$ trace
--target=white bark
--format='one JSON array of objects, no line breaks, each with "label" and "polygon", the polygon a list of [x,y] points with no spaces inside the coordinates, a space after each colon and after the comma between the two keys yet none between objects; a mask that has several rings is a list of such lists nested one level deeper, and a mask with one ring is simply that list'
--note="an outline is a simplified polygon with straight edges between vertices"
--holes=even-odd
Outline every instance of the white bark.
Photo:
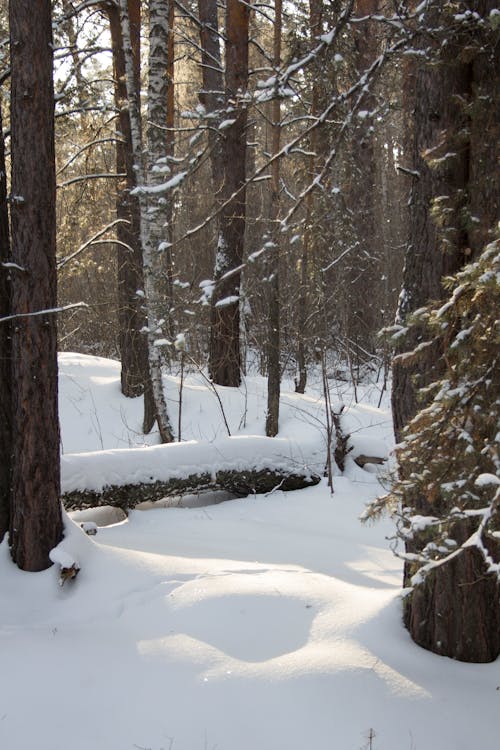
[{"label": "white bark", "polygon": [[[163,0],[150,0],[150,40],[148,102],[148,138],[148,153],[144,147],[139,98],[135,85],[127,0],[119,0],[125,59],[127,91],[135,173],[138,187],[154,185],[158,177],[162,181],[164,174],[159,167],[162,156],[161,131],[153,125],[165,123],[166,95],[162,81],[165,77],[167,59],[168,3]],[[159,281],[162,235],[165,230],[161,218],[165,197],[157,197],[154,193],[138,190],[141,228],[140,233],[143,257],[145,303],[147,315],[148,358],[157,420],[162,442],[172,442],[173,436],[167,410],[162,380],[162,360],[160,347],[155,343],[164,338]],[[160,49],[164,42],[165,47],[164,52]]]}]

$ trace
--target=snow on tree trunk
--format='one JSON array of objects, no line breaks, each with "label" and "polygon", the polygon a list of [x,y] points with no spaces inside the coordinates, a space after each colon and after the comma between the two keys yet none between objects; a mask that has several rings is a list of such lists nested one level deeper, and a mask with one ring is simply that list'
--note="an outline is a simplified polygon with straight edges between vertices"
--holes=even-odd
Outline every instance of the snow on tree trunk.
[{"label": "snow on tree trunk", "polygon": [[50,0],[18,0],[10,3],[11,102],[12,224],[12,262],[17,265],[12,276],[12,314],[23,315],[12,324],[12,380],[13,402],[12,445],[12,486],[9,540],[13,559],[22,570],[37,571],[50,567],[49,551],[60,542],[63,532],[60,499],[60,476],[57,361],[57,334],[55,314],[30,316],[29,313],[57,307],[56,278],[56,196],[54,134],[53,50]]},{"label": "snow on tree trunk", "polygon": [[[127,0],[121,0],[120,4],[131,134],[134,154],[134,162],[139,200],[141,223],[140,231],[143,259],[145,305],[147,312],[147,326],[148,358],[156,417],[162,442],[171,442],[173,437],[167,410],[162,379],[161,343],[164,339],[162,326],[166,323],[160,313],[161,304],[158,275],[161,268],[160,258],[163,246],[164,229],[161,224],[161,203],[165,199],[147,191],[157,180],[157,173],[150,167],[157,166],[164,152],[157,153],[161,148],[156,126],[165,124],[166,90],[160,78],[165,80],[166,62],[161,49],[163,43],[167,50],[168,26],[168,3],[150,1],[150,46],[148,100],[148,115],[152,119],[148,131],[148,146],[151,150],[146,161],[144,150],[139,98],[134,82],[134,71]],[[160,124],[156,118],[163,116]]]}]

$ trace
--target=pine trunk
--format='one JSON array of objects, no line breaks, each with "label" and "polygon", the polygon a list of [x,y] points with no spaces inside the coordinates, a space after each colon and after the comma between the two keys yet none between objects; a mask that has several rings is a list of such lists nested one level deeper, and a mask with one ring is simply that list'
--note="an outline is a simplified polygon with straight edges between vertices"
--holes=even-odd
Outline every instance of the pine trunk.
[{"label": "pine trunk", "polygon": [[12,261],[22,269],[12,277],[12,313],[19,316],[12,325],[13,439],[12,482],[12,503],[10,525],[11,556],[20,568],[31,571],[43,570],[51,565],[48,553],[62,538],[62,519],[60,501],[60,489],[56,314],[30,315],[35,312],[55,308],[57,304],[56,283],[54,113],[54,98],[52,70],[51,0],[17,0],[10,3],[11,93],[12,225]]},{"label": "pine trunk", "polygon": [[494,661],[500,652],[500,583],[496,572],[489,571],[482,554],[474,545],[461,550],[447,561],[430,570],[423,582],[416,586],[405,602],[404,613],[405,624],[415,642],[427,650],[462,661],[482,663]]},{"label": "pine trunk", "polygon": [[[0,543],[9,527],[11,496],[12,430],[12,387],[11,364],[11,321],[0,322],[0,418],[2,427],[0,431]],[[20,271],[4,265],[10,262],[10,247],[5,156],[2,123],[2,115],[0,109],[0,318],[8,316],[11,311],[11,275]]]},{"label": "pine trunk", "polygon": [[245,227],[246,195],[245,180],[247,108],[242,98],[246,93],[248,82],[248,54],[249,6],[236,0],[228,0],[226,12],[226,100],[227,116],[232,122],[224,131],[223,159],[224,177],[220,199],[226,204],[220,215],[219,232],[216,254],[215,271],[215,288],[212,299],[209,361],[209,369],[212,380],[219,385],[238,387],[241,381],[240,318],[239,300],[241,273],[240,268],[243,258]]},{"label": "pine trunk", "polygon": [[[414,127],[414,155],[416,175],[410,203],[410,235],[405,264],[403,291],[399,303],[398,322],[404,326],[409,315],[432,299],[443,299],[442,276],[454,273],[479,253],[494,227],[499,183],[497,164],[499,140],[490,134],[489,123],[498,134],[500,119],[498,96],[500,63],[497,40],[489,25],[465,25],[452,32],[448,7],[435,2],[424,17],[434,33],[423,35],[422,44],[428,50],[429,38],[434,38],[433,57],[420,64],[415,72]],[[405,622],[413,639],[425,648],[459,660],[483,662],[494,660],[500,651],[500,588],[497,574],[491,564],[499,559],[500,547],[497,539],[486,540],[486,531],[479,546],[467,544],[444,561],[433,566],[416,582],[405,602]],[[422,406],[417,400],[417,389],[439,378],[444,370],[441,352],[437,345],[424,351],[418,362],[418,372],[411,366],[395,365],[392,397],[396,437],[400,438],[402,429]],[[435,479],[429,470],[429,490],[406,502],[418,515],[435,516],[437,511],[431,486]],[[427,544],[424,534],[415,533],[406,543],[408,553],[419,553]],[[405,350],[416,348],[424,336],[412,325],[411,336],[404,340]],[[470,4],[486,18],[497,3],[487,0]],[[465,544],[475,530],[463,528],[457,543]],[[405,584],[410,584],[411,563],[406,563]],[[452,509],[445,506],[440,511],[441,516]],[[440,43],[440,35],[444,32],[446,45]],[[474,514],[465,520],[474,524]],[[412,463],[407,471],[416,471]]]},{"label": "pine trunk", "polygon": [[202,78],[203,90],[199,93],[199,98],[209,119],[210,128],[208,135],[213,186],[216,199],[220,198],[220,192],[223,182],[223,136],[215,131],[222,120],[222,115],[225,104],[224,85],[218,29],[217,0],[198,0],[198,6],[200,25],[200,35]]},{"label": "pine trunk", "polygon": [[[280,359],[280,243],[281,239],[279,222],[280,192],[280,160],[275,158],[271,166],[271,207],[270,218],[272,237],[272,245],[269,249],[270,254],[269,271],[270,283],[269,306],[268,351],[268,381],[266,427],[266,435],[271,438],[277,435],[279,428],[280,381],[281,374]],[[275,0],[273,67],[277,75],[281,62],[282,6],[281,0]],[[278,96],[272,102],[271,110],[272,124],[272,156],[276,157],[280,149],[281,123],[281,105]]]},{"label": "pine trunk", "polygon": [[[440,59],[421,63],[405,83],[415,91],[413,103],[413,169],[418,176],[414,179],[409,206],[409,234],[403,277],[403,287],[397,311],[397,322],[404,326],[409,315],[432,299],[443,299],[442,277],[458,271],[468,258],[469,240],[459,213],[463,212],[469,176],[470,150],[468,141],[456,142],[455,134],[459,133],[462,139],[468,127],[464,104],[472,96],[472,65],[461,61],[460,49],[450,41]],[[417,394],[418,388],[431,382],[438,377],[440,352],[433,348],[425,360],[419,360],[418,375],[409,367],[394,365],[392,400],[394,426],[397,439],[401,438],[401,430],[418,411]],[[417,331],[403,343],[405,350],[410,350],[419,344],[421,334]],[[439,229],[437,223],[442,221],[433,209],[447,211],[446,226]],[[433,12],[431,20],[437,24],[440,10]],[[448,151],[455,155],[451,158],[445,158]],[[427,45],[428,41],[426,36],[422,44]]]}]

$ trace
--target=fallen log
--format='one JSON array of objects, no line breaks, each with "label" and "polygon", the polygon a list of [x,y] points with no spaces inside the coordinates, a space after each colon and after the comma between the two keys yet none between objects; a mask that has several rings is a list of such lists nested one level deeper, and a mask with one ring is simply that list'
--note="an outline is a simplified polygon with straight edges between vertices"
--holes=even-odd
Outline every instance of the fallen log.
[{"label": "fallen log", "polygon": [[320,482],[320,476],[302,464],[298,464],[294,456],[294,445],[286,439],[246,436],[220,439],[210,444],[195,441],[135,449],[120,449],[62,456],[61,465],[63,505],[69,510],[108,505],[127,509],[146,501],[155,502],[169,496],[203,491],[224,489],[240,496],[256,493],[266,493],[278,488],[285,491],[307,488]]},{"label": "fallen log", "polygon": [[372,456],[361,454],[354,458],[354,462],[360,467],[363,468],[366,464],[370,464],[383,465],[387,458],[382,457],[378,456]]}]

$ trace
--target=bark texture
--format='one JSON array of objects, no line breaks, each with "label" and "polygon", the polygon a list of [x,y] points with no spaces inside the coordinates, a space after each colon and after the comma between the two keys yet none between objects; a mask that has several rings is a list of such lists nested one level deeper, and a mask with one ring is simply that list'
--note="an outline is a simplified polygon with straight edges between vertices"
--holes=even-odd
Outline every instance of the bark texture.
[{"label": "bark texture", "polygon": [[223,146],[222,135],[216,131],[221,121],[225,103],[224,80],[221,58],[218,24],[217,5],[217,0],[198,0],[198,8],[200,24],[200,35],[202,78],[203,88],[198,97],[205,108],[208,123],[210,127],[208,135],[213,186],[216,200],[220,198],[220,192],[223,182]]},{"label": "bark texture", "polygon": [[[398,323],[405,325],[411,312],[427,304],[430,299],[441,300],[445,296],[441,277],[454,273],[479,255],[497,218],[498,170],[500,109],[496,92],[500,83],[498,38],[490,23],[458,24],[450,5],[433,2],[425,14],[427,28],[421,30],[421,46],[432,53],[415,71],[414,125],[414,155],[416,172],[410,206],[410,238],[406,258],[403,289],[398,310]],[[464,661],[482,662],[494,660],[500,652],[500,586],[495,568],[500,555],[499,540],[477,529],[478,515],[470,515],[451,529],[450,538],[464,547],[412,579],[413,589],[405,601],[404,621],[413,639],[426,649]],[[393,373],[393,410],[396,435],[399,441],[402,429],[425,403],[417,400],[417,389],[443,377],[447,365],[451,383],[459,365],[453,362],[449,344],[456,332],[451,329],[442,339],[443,352],[438,344],[428,348],[407,367],[397,363]],[[444,524],[456,501],[444,491],[446,477],[437,460],[433,468],[431,459],[425,460],[425,474],[420,473],[417,461],[404,461],[404,448],[400,481],[412,487],[413,478],[424,477],[422,489],[409,490],[404,503],[416,515],[441,517]],[[406,538],[407,552],[420,554],[429,549],[425,529]],[[488,0],[467,3],[470,10],[486,19],[497,4]],[[472,454],[476,470],[486,452],[487,437],[482,429]],[[403,347],[411,352],[424,338],[425,332],[413,325]],[[429,427],[439,440],[425,441],[423,432],[421,451],[439,443],[440,433],[432,423]],[[456,459],[450,446],[435,454],[448,464]],[[409,429],[418,437],[418,421],[425,423],[427,411],[421,410]],[[477,497],[462,487],[460,502],[473,502]],[[494,354],[484,351],[486,371],[494,367]],[[414,556],[405,565],[405,583],[410,583]],[[459,424],[460,412],[451,412],[450,424]],[[469,397],[470,401],[481,389],[480,377]],[[471,430],[468,418],[463,419],[463,430]],[[461,467],[465,461],[460,451],[458,457]]]},{"label": "bark texture", "polygon": [[240,317],[239,301],[241,273],[239,269],[243,260],[246,200],[245,177],[247,109],[243,98],[246,92],[248,83],[248,52],[249,6],[236,0],[228,0],[226,11],[226,116],[231,123],[223,132],[223,155],[224,175],[220,200],[226,204],[220,215],[214,278],[216,283],[212,299],[209,362],[210,376],[215,383],[226,386],[239,386],[241,381]]},{"label": "bark texture", "polygon": [[463,549],[450,559],[434,568],[427,574],[423,582],[417,585],[405,602],[404,614],[405,624],[417,644],[435,653],[468,662],[490,662],[495,660],[500,652],[500,582],[496,573],[488,571],[484,558],[477,547],[471,546]]},{"label": "bark texture", "polygon": [[173,478],[166,482],[155,482],[148,484],[134,484],[119,486],[108,486],[100,492],[90,491],[73,491],[63,495],[63,503],[67,509],[80,509],[108,505],[124,508],[132,508],[138,504],[147,501],[158,501],[169,496],[209,490],[223,489],[244,497],[253,493],[265,493],[276,489],[290,491],[316,485],[320,482],[320,477],[309,473],[289,473],[266,469],[260,470],[250,469],[240,471],[220,470],[215,473],[202,473],[180,478]]},{"label": "bark texture", "polygon": [[11,96],[12,220],[12,260],[24,270],[12,276],[12,313],[23,316],[14,321],[12,329],[13,438],[12,484],[12,504],[10,524],[10,541],[12,557],[22,570],[37,571],[50,567],[49,552],[62,538],[62,520],[60,502],[59,433],[57,403],[57,339],[55,314],[35,315],[31,313],[56,307],[55,209],[54,100],[52,72],[51,0],[16,0],[10,3]]},{"label": "bark texture", "polygon": [[[127,222],[117,225],[117,238],[120,243],[117,254],[119,335],[119,344],[121,364],[121,382],[122,392],[125,396],[134,397],[145,393],[145,397],[151,397],[151,389],[146,386],[149,379],[146,338],[141,331],[146,321],[142,300],[137,294],[137,290],[143,290],[142,250],[140,240],[140,216],[138,199],[129,193],[135,186],[135,180],[130,122],[127,106],[127,93],[125,77],[125,62],[119,8],[113,3],[105,3],[104,7],[109,17],[113,53],[114,91],[115,104],[119,111],[117,124],[116,173],[127,175],[124,181],[118,185],[116,208],[117,217]],[[134,78],[136,87],[140,87],[140,35],[141,17],[139,0],[129,0],[128,5],[131,33],[131,46],[134,65]],[[148,406],[145,411],[152,411]]]},{"label": "bark texture", "polygon": [[[345,282],[350,290],[349,303],[346,310],[346,331],[354,346],[348,357],[358,367],[360,350],[374,351],[374,333],[380,327],[379,308],[369,290],[375,279],[381,275],[378,260],[381,249],[381,226],[380,213],[377,209],[378,191],[378,165],[380,157],[376,141],[377,98],[373,92],[365,95],[362,106],[367,116],[353,126],[353,136],[349,147],[351,162],[351,178],[348,185],[346,200],[352,212],[352,241],[355,246],[354,253],[346,258],[347,277]],[[354,58],[353,62],[357,76],[361,76],[372,65],[378,54],[380,42],[378,24],[368,21],[353,26]],[[380,0],[355,0],[354,14],[361,18],[377,14],[380,9]]]},{"label": "bark texture", "polygon": [[[446,45],[439,48],[439,35],[435,43],[424,33],[420,46],[435,45],[430,58],[408,74],[406,86],[415,92],[413,100],[413,168],[416,174],[411,192],[409,212],[409,240],[406,253],[403,284],[396,321],[404,326],[411,312],[423,306],[431,299],[442,300],[444,293],[441,283],[443,276],[453,274],[480,252],[497,218],[499,185],[498,152],[500,117],[498,98],[495,94],[499,84],[499,47],[471,27],[471,32],[449,33]],[[430,350],[425,362],[420,362],[418,374],[410,367],[394,366],[392,400],[394,425],[397,439],[401,438],[401,430],[418,411],[417,390],[440,376],[440,353],[436,348]],[[443,28],[448,10],[436,2],[426,17],[430,27]],[[472,9],[486,17],[496,2],[487,1],[470,3]],[[421,334],[416,329],[404,343],[404,350],[411,350],[421,341]]]},{"label": "bark texture", "polygon": [[[268,376],[266,430],[266,435],[271,438],[277,435],[279,427],[280,381],[281,376],[280,355],[281,348],[280,337],[280,227],[278,222],[280,209],[280,161],[276,157],[271,166],[271,200],[270,221],[272,237],[272,245],[269,249],[270,255],[268,267],[270,283],[269,296],[268,351]],[[279,70],[281,61],[282,11],[282,0],[276,0],[274,11],[273,65],[275,72]],[[272,129],[271,138],[272,144],[271,148],[272,156],[276,156],[280,150],[281,128],[281,104],[277,95],[271,106]]]},{"label": "bark texture", "polygon": [[[0,543],[9,527],[11,482],[12,441],[12,388],[11,365],[11,322],[0,322],[0,418],[2,426],[0,432]],[[10,247],[5,154],[2,125],[2,115],[0,109],[0,318],[9,316],[11,308],[11,287],[10,280],[11,274],[19,271],[6,265],[10,260]]]},{"label": "bark texture", "polygon": [[[130,17],[127,0],[120,0],[120,18],[124,53],[126,86],[135,178],[139,197],[140,219],[140,231],[145,299],[147,315],[147,338],[148,360],[154,406],[154,417],[157,421],[162,442],[171,442],[173,438],[163,390],[161,350],[157,343],[162,337],[159,309],[161,304],[158,274],[160,269],[159,256],[162,250],[162,243],[159,238],[161,220],[157,213],[159,208],[148,196],[148,189],[159,175],[151,168],[158,165],[161,136],[156,131],[157,125],[164,126],[166,119],[166,79],[168,47],[168,25],[169,11],[168,4],[150,1],[150,40],[148,102],[148,147],[150,161],[146,164],[144,149],[143,132],[138,88],[135,79]],[[159,116],[163,119],[158,124]]]}]

